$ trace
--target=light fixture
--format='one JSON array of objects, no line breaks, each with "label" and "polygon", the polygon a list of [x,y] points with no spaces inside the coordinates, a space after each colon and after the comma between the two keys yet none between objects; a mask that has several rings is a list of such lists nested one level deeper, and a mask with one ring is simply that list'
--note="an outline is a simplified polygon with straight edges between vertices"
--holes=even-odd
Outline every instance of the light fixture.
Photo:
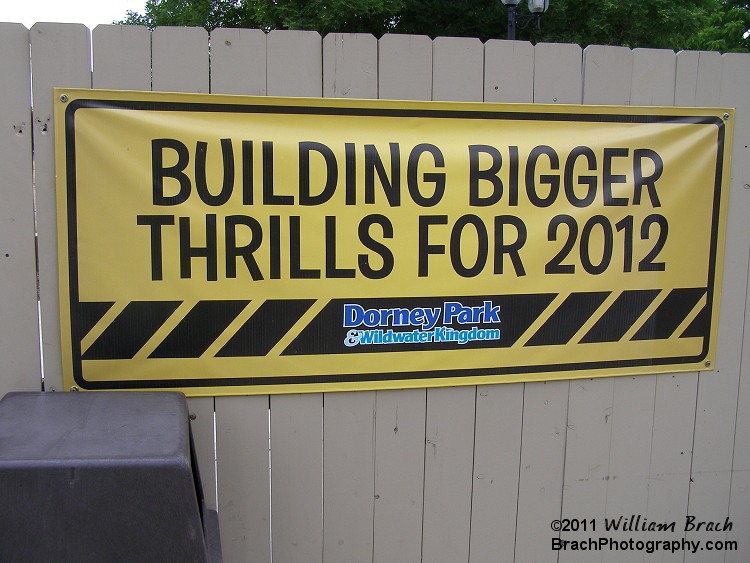
[{"label": "light fixture", "polygon": [[549,0],[528,0],[528,9],[530,13],[527,15],[519,15],[517,12],[517,6],[521,0],[501,0],[502,4],[507,7],[508,15],[508,34],[507,39],[512,40],[516,40],[516,29],[519,28],[523,29],[528,26],[531,21],[535,22],[537,29],[541,28],[541,15],[549,9]]}]

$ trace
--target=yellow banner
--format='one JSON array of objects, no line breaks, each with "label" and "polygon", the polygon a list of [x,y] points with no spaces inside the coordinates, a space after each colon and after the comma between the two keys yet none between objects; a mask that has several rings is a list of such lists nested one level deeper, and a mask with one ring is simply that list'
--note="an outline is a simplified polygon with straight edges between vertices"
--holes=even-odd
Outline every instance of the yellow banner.
[{"label": "yellow banner", "polygon": [[242,394],[374,389],[508,382],[707,369],[712,366],[715,348],[731,149],[733,110],[712,109],[523,105],[276,98],[57,89],[55,118],[62,335],[66,386],[84,389],[179,389],[189,395]]}]

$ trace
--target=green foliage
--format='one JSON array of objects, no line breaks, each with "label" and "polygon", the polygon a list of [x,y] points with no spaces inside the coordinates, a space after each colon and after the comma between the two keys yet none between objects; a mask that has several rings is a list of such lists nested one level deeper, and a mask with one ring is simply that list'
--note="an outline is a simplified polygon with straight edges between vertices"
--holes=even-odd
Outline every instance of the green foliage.
[{"label": "green foliage", "polygon": [[[144,14],[129,12],[121,23],[144,25],[150,28],[163,25],[202,26],[209,30],[218,27],[244,27],[265,29],[314,29],[324,35],[331,32],[356,32],[371,33],[378,37],[388,32],[445,36],[467,36],[483,39],[504,38],[507,30],[507,11],[499,0],[146,0]],[[517,38],[538,41],[578,43],[583,46],[594,44],[679,49],[703,49],[724,51],[749,51],[750,7],[746,0],[550,0],[550,10],[544,15],[541,32],[533,24],[518,30]],[[522,1],[517,11],[522,18],[528,14]]]}]

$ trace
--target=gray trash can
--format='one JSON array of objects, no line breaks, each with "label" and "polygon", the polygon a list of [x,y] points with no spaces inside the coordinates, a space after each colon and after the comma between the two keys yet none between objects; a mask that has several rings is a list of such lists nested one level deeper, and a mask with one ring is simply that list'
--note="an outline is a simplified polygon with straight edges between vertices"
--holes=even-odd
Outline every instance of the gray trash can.
[{"label": "gray trash can", "polygon": [[8,393],[0,403],[0,561],[26,562],[221,562],[217,514],[204,506],[202,488],[192,444],[186,399],[183,394],[170,392],[80,393]]}]

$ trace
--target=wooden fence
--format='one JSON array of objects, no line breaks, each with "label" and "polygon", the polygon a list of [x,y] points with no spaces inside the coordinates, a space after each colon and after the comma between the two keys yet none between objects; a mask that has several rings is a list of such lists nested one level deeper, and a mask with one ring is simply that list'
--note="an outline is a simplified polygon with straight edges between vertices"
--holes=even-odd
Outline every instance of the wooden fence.
[{"label": "wooden fence", "polygon": [[[98,27],[91,32],[79,24],[0,24],[0,361],[0,392],[40,389],[41,357],[46,391],[61,391],[52,115],[52,86],[293,96],[631,105],[727,106],[737,107],[730,209],[716,371],[708,372],[418,390],[190,399],[190,406],[208,503],[218,508],[225,562],[374,562],[693,561],[746,561],[750,560],[750,364],[743,356],[746,334],[750,217],[750,55],[668,51],[517,42],[420,36],[333,34],[321,38],[316,32],[219,29],[209,34],[199,28]],[[700,551],[554,551],[551,538],[589,539],[703,541]],[[677,522],[676,531],[606,532],[603,519],[633,515],[651,522]],[[558,532],[551,528],[559,518],[596,519],[596,531]],[[683,531],[686,514],[708,522],[733,522],[729,531]],[[737,541],[737,549],[710,550],[707,541]]]}]

